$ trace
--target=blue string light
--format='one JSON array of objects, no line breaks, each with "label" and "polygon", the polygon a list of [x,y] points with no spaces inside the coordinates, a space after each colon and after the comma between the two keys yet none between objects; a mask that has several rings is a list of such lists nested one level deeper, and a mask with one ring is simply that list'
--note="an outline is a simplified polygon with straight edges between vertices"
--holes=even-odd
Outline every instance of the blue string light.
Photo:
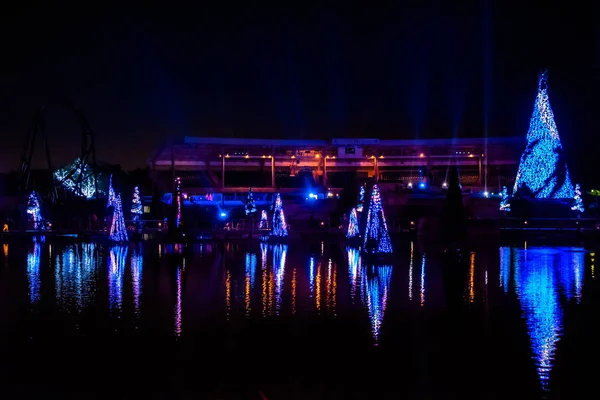
[{"label": "blue string light", "polygon": [[392,249],[391,242],[382,206],[379,187],[375,184],[372,190],[371,198],[368,210],[366,227],[364,237],[364,251],[375,254],[376,253],[392,253]]},{"label": "blue string light", "polygon": [[544,71],[539,78],[539,87],[527,136],[527,145],[521,157],[519,168],[516,177],[513,193],[520,191],[530,192],[536,198],[573,198],[574,194],[573,187],[565,160],[562,146],[548,97],[547,86],[547,75]]}]

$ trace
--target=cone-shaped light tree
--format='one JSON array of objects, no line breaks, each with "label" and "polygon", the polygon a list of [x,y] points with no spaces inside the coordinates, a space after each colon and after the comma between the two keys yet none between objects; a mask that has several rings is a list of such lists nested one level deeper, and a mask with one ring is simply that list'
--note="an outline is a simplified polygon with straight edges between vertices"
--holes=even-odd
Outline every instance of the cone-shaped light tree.
[{"label": "cone-shaped light tree", "polygon": [[115,192],[113,186],[112,179],[112,175],[111,173],[109,180],[108,196],[107,201],[107,208],[111,207],[112,205],[114,208],[115,199],[116,197]]},{"label": "cone-shaped light tree", "polygon": [[117,194],[114,199],[114,209],[109,238],[111,241],[120,243],[128,241],[127,229],[126,228],[123,213],[122,203],[120,194]]},{"label": "cone-shaped light tree", "polygon": [[363,250],[368,253],[375,254],[381,254],[392,253],[392,247],[387,225],[384,214],[381,197],[380,196],[380,190],[377,184],[374,184],[372,189],[370,202],[367,212],[366,225],[364,237]]},{"label": "cone-shaped light tree", "polygon": [[504,211],[506,212],[511,211],[509,199],[508,191],[506,186],[503,186],[500,196],[501,196],[500,205],[500,211]]},{"label": "cone-shaped light tree", "polygon": [[584,208],[580,184],[576,184],[575,189],[575,194],[573,200],[573,205],[571,209],[579,214],[584,212]]},{"label": "cone-shaped light tree", "polygon": [[139,221],[142,214],[143,214],[143,210],[140,193],[139,188],[138,186],[135,186],[133,190],[131,210],[130,209],[132,221],[133,220],[135,222]]},{"label": "cone-shaped light tree", "polygon": [[43,220],[42,216],[39,196],[36,191],[32,191],[29,196],[28,200],[27,209],[27,213],[30,219],[33,223],[33,229],[43,229]]},{"label": "cone-shaped light tree", "polygon": [[271,236],[278,237],[285,237],[288,235],[288,231],[284,213],[283,208],[281,197],[279,193],[277,193],[275,199],[273,207],[273,214],[272,225]]},{"label": "cone-shaped light tree", "polygon": [[562,146],[548,97],[547,72],[540,74],[538,91],[527,135],[527,142],[526,147],[522,155],[514,186],[513,193],[529,194],[536,198],[574,198],[574,190],[566,163]]},{"label": "cone-shaped light tree", "polygon": [[348,224],[347,235],[345,236],[349,239],[354,238],[359,236],[359,220],[358,215],[357,208],[352,208],[350,212]]}]

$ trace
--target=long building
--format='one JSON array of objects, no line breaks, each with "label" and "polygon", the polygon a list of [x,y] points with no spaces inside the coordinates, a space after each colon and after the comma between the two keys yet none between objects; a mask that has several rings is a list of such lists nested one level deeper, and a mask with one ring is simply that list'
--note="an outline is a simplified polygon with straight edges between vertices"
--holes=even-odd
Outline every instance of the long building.
[{"label": "long building", "polygon": [[429,186],[443,186],[450,166],[457,165],[462,187],[489,187],[495,189],[504,185],[510,186],[513,182],[525,141],[523,137],[491,138],[423,139],[396,140],[366,139],[299,140],[218,138],[214,137],[187,137],[162,145],[148,162],[153,178],[165,191],[169,190],[174,175],[180,176],[187,192],[240,192],[251,186],[258,192],[282,191],[310,187],[333,188],[343,188],[353,180],[373,178],[381,182],[395,183],[399,186],[408,187],[425,182]]}]

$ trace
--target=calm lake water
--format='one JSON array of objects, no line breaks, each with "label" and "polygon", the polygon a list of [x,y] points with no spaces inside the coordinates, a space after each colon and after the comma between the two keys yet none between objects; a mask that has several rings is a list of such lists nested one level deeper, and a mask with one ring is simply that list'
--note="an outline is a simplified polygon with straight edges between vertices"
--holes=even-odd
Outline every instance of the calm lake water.
[{"label": "calm lake water", "polygon": [[13,243],[0,244],[0,397],[5,398],[37,398],[46,391],[81,398],[156,398],[259,399],[261,391],[267,399],[372,398],[589,398],[597,386],[600,324],[598,279],[594,270],[595,252],[578,247],[538,247],[525,243],[515,247],[474,248],[457,257],[410,242],[397,243],[394,265],[365,265],[358,252],[342,244],[324,242],[271,245],[256,243],[197,244],[181,255],[173,245],[145,243],[124,247],[92,243],[49,242]]}]

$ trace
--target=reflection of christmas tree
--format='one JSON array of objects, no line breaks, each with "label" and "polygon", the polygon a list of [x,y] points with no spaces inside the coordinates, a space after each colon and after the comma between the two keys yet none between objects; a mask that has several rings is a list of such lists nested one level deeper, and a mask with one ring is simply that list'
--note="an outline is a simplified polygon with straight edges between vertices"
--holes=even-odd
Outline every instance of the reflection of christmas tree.
[{"label": "reflection of christmas tree", "polygon": [[379,187],[376,183],[372,188],[371,198],[367,214],[366,227],[364,237],[364,251],[371,253],[391,253],[392,249],[391,242],[383,210]]},{"label": "reflection of christmas tree", "polygon": [[33,222],[34,229],[43,229],[43,221],[41,213],[40,201],[37,192],[32,191],[29,196],[27,207],[27,213],[32,217],[30,217]]},{"label": "reflection of christmas tree", "polygon": [[261,213],[261,217],[259,225],[259,229],[268,229],[268,219],[267,212],[266,210],[262,210]]},{"label": "reflection of christmas tree", "polygon": [[506,186],[503,186],[501,194],[500,209],[500,211],[507,211],[505,212],[511,211],[510,207],[509,198],[508,192]]},{"label": "reflection of christmas tree", "polygon": [[563,150],[551,107],[549,102],[547,88],[547,75],[545,71],[540,75],[538,92],[527,136],[527,145],[522,155],[513,190],[513,194],[522,191],[529,193],[536,198],[573,198],[574,194],[569,172],[564,157]]},{"label": "reflection of christmas tree", "polygon": [[581,189],[579,184],[576,184],[575,189],[575,194],[573,200],[573,205],[571,208],[574,212],[575,210],[578,214],[584,212],[584,207],[581,193]]},{"label": "reflection of christmas tree", "polygon": [[110,240],[117,242],[126,242],[128,239],[128,237],[124,220],[121,198],[120,194],[115,196],[114,203],[114,209],[110,232]]},{"label": "reflection of christmas tree", "polygon": [[249,188],[247,198],[245,204],[245,211],[246,215],[251,215],[255,213],[256,212],[256,208],[255,203],[253,197],[252,188]]},{"label": "reflection of christmas tree", "polygon": [[277,192],[273,208],[273,216],[272,225],[271,236],[284,237],[288,235],[287,225],[285,219],[281,197]]},{"label": "reflection of christmas tree", "polygon": [[348,239],[352,238],[360,236],[359,235],[359,221],[358,217],[357,208],[353,208],[350,212],[349,219],[347,234],[346,236]]},{"label": "reflection of christmas tree", "polygon": [[133,221],[137,221],[139,220],[142,213],[143,213],[143,209],[140,194],[139,187],[135,185],[133,192],[131,210],[131,216]]}]

